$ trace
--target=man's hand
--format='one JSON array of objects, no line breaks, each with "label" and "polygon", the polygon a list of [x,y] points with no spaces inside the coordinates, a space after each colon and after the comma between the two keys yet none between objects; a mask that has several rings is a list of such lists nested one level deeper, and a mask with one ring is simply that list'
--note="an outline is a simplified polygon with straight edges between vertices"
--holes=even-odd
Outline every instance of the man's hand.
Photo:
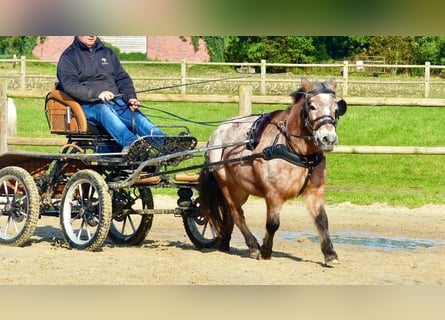
[{"label": "man's hand", "polygon": [[134,99],[129,99],[128,103],[129,105],[129,109],[130,107],[131,111],[135,111],[138,110],[139,106],[140,106],[140,102],[137,99],[133,98]]},{"label": "man's hand", "polygon": [[98,98],[103,101],[110,101],[114,99],[114,94],[112,92],[108,91],[104,91],[99,94]]}]

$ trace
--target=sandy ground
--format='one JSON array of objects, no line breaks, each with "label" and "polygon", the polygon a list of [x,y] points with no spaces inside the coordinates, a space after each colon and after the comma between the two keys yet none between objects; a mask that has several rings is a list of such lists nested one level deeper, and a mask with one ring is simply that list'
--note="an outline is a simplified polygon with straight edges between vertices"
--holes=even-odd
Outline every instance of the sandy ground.
[{"label": "sandy ground", "polygon": [[[181,218],[170,215],[155,215],[152,228],[142,245],[135,247],[116,246],[108,239],[100,252],[93,252],[72,250],[63,243],[58,217],[41,217],[30,244],[22,248],[1,246],[0,251],[0,284],[5,285],[183,285],[326,285],[334,284],[352,285],[436,285],[445,284],[445,206],[427,206],[416,209],[410,209],[377,204],[369,206],[357,206],[346,203],[327,207],[331,234],[341,262],[333,267],[324,267],[319,244],[304,235],[316,235],[315,228],[309,215],[299,201],[286,203],[281,215],[281,227],[275,238],[274,252],[271,260],[255,260],[248,258],[247,248],[237,230],[229,254],[211,250],[199,251],[191,243],[184,230]],[[264,236],[265,212],[263,200],[249,200],[245,207],[248,224],[260,240]],[[175,199],[164,196],[155,196],[155,206],[170,208],[175,205]],[[425,238],[432,247],[402,248],[409,240],[418,242]],[[339,243],[347,237],[362,237],[362,243]]]}]

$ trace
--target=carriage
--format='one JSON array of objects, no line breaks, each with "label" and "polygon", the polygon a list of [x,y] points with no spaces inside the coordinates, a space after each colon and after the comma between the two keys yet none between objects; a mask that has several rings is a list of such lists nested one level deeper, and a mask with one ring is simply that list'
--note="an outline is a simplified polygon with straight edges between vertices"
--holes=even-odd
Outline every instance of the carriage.
[{"label": "carriage", "polygon": [[[321,249],[326,264],[337,259],[328,231],[327,216],[324,207],[324,191],[326,179],[326,164],[324,152],[333,150],[337,142],[336,129],[339,117],[346,113],[346,103],[335,95],[336,82],[332,79],[326,82],[311,82],[302,78],[302,86],[292,94],[295,102],[286,110],[278,110],[265,115],[251,115],[232,118],[221,123],[211,136],[205,148],[197,148],[197,141],[186,127],[177,127],[179,133],[167,136],[143,136],[125,153],[103,129],[89,126],[79,104],[65,93],[54,89],[45,98],[45,111],[51,133],[65,135],[68,141],[57,154],[13,151],[0,155],[0,244],[23,246],[34,233],[40,215],[58,216],[65,241],[73,248],[95,251],[101,248],[107,237],[117,244],[137,245],[144,241],[151,228],[154,214],[174,214],[181,218],[188,237],[197,248],[218,248],[223,251],[228,251],[234,224],[238,227],[244,236],[251,257],[271,259],[273,236],[279,226],[279,214],[282,203],[301,194],[320,234]],[[250,194],[265,198],[267,210],[266,234],[262,247],[247,227],[242,208]],[[169,209],[154,209],[153,192],[158,188],[172,188],[177,190],[177,207]],[[181,166],[186,159],[206,155],[201,165]],[[200,173],[189,173],[197,169]]]},{"label": "carriage", "polygon": [[[67,142],[56,155],[37,152],[13,151],[0,155],[0,243],[15,246],[22,246],[27,243],[34,232],[40,216],[58,216],[65,240],[74,249],[99,250],[108,236],[116,244],[138,245],[145,239],[152,226],[153,216],[157,214],[174,214],[182,218],[186,232],[192,242],[199,248],[211,246],[215,238],[201,218],[199,213],[197,191],[198,174],[189,173],[187,168],[175,169],[184,160],[202,154],[203,150],[196,148],[197,140],[191,135],[187,127],[178,127],[179,134],[166,137],[141,137],[153,146],[148,150],[137,150],[137,142],[132,155],[123,152],[117,142],[101,128],[88,124],[80,105],[64,92],[54,89],[45,98],[45,113],[51,133],[66,136]],[[152,190],[158,188],[177,188],[178,199],[176,208],[168,209],[154,209]]]}]

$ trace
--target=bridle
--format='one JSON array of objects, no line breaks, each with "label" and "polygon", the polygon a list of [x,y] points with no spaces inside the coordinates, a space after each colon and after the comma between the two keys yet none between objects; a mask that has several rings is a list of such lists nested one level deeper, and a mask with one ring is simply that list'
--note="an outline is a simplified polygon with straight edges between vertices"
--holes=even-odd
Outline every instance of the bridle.
[{"label": "bridle", "polygon": [[[305,99],[304,103],[302,107],[302,115],[306,128],[312,133],[320,129],[323,125],[330,124],[337,128],[338,120],[338,115],[336,114],[335,118],[330,115],[323,115],[314,119],[311,123],[307,109],[308,103],[311,98],[317,95],[322,94],[329,94],[335,97],[337,96],[334,91],[327,89],[315,89],[305,94]],[[318,122],[316,126],[314,128],[314,123]]]},{"label": "bridle", "polygon": [[309,92],[305,92],[301,91],[297,93],[304,95],[304,103],[301,110],[301,115],[303,119],[306,129],[312,134],[308,136],[304,135],[299,135],[289,134],[287,130],[287,121],[285,120],[283,125],[281,129],[286,137],[293,137],[311,141],[313,141],[317,146],[318,144],[313,134],[323,126],[328,124],[332,125],[336,128],[338,124],[339,115],[338,115],[336,110],[335,117],[333,117],[330,115],[322,115],[311,121],[308,112],[307,108],[309,100],[313,97],[320,94],[329,94],[336,97],[336,93],[332,90],[327,88],[323,85],[323,87],[315,89]]}]

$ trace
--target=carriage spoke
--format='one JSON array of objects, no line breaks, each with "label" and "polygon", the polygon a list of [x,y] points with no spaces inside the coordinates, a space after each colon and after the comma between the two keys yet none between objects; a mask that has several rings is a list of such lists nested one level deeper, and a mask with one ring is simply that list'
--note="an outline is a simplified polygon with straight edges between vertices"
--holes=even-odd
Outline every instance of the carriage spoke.
[{"label": "carriage spoke", "polygon": [[10,203],[9,198],[7,187],[6,180],[3,182],[3,185],[4,193],[6,197],[6,201],[8,201],[5,203]]},{"label": "carriage spoke", "polygon": [[93,193],[94,195],[95,190],[92,185],[89,186],[88,195],[88,203],[91,203],[93,198]]},{"label": "carriage spoke", "polygon": [[11,216],[8,216],[7,222],[5,226],[5,234],[8,234],[9,226],[11,220]]},{"label": "carriage spoke", "polygon": [[79,202],[81,207],[83,207],[84,202],[84,198],[83,193],[82,183],[80,183],[78,187],[79,197]]},{"label": "carriage spoke", "polygon": [[[128,215],[127,217],[129,221],[131,228],[131,229],[134,233],[136,229],[134,224],[133,222],[133,218],[132,220],[131,215]],[[127,218],[126,220],[125,218],[124,225],[125,226]]]},{"label": "carriage spoke", "polygon": [[22,210],[19,211],[20,216],[24,217],[25,219],[28,218],[28,215],[26,211]]},{"label": "carriage spoke", "polygon": [[14,228],[15,234],[18,234],[19,232],[18,225],[17,227],[17,223],[11,216],[12,223]]},{"label": "carriage spoke", "polygon": [[17,234],[19,233],[19,229],[18,228],[17,223],[13,217],[12,216],[8,216],[7,222],[5,228],[5,234],[8,234],[9,230],[10,232],[10,227],[14,229],[15,233],[13,234]]},{"label": "carriage spoke", "polygon": [[27,198],[26,194],[23,195],[23,196],[17,199],[17,200],[21,202],[23,200]]},{"label": "carriage spoke", "polygon": [[85,230],[87,237],[88,241],[89,240],[92,238],[92,234],[89,227],[88,221],[85,221],[86,218],[84,218],[84,222],[83,223],[85,226]]},{"label": "carriage spoke", "polygon": [[203,228],[201,234],[203,237],[205,235],[207,228],[207,223],[206,223]]},{"label": "carriage spoke", "polygon": [[81,237],[83,226],[85,222],[82,220],[81,224],[77,233],[77,239],[78,241],[82,238]]}]

